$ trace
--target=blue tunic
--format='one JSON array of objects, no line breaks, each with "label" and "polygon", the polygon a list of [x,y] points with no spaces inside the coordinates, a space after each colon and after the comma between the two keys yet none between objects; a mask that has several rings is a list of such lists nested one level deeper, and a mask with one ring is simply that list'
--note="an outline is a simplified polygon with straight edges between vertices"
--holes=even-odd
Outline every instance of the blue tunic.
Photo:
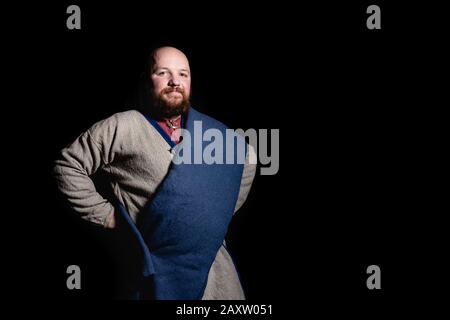
[{"label": "blue tunic", "polygon": [[[142,275],[133,295],[136,299],[147,297],[155,299],[185,300],[202,298],[207,281],[208,273],[218,251],[224,240],[238,197],[243,169],[243,165],[236,162],[239,143],[245,145],[244,137],[238,137],[237,142],[225,140],[223,154],[226,159],[226,143],[234,143],[235,164],[178,164],[172,163],[168,173],[153,197],[140,215],[140,219],[135,226],[124,208],[120,205],[120,211],[137,239],[142,250]],[[194,128],[194,121],[201,121],[203,130],[218,129],[225,138],[227,126],[191,108],[184,126],[193,136]],[[202,141],[203,149],[210,142]],[[194,154],[194,144],[191,143],[191,154]],[[155,122],[150,119],[150,123],[155,126]]]}]

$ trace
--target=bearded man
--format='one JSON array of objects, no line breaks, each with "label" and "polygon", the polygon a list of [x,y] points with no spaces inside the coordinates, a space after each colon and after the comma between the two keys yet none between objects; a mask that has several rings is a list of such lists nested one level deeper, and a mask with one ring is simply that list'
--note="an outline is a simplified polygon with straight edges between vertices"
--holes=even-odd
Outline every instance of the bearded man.
[{"label": "bearded man", "polygon": [[[201,122],[203,130],[213,129],[225,133],[227,127],[218,121],[197,111],[190,105],[191,83],[191,72],[188,60],[184,53],[174,47],[161,47],[152,52],[149,65],[150,102],[148,110],[140,111],[132,110],[115,114],[108,118],[95,124],[61,152],[61,156],[56,162],[54,173],[58,188],[70,207],[84,219],[111,229],[125,228],[140,248],[139,259],[133,262],[138,264],[139,276],[129,278],[131,290],[121,297],[132,299],[245,299],[244,293],[233,261],[226,248],[225,238],[232,216],[246,200],[256,172],[256,165],[249,163],[249,155],[252,150],[242,137],[238,142],[245,144],[245,163],[221,164],[175,164],[173,160],[177,156],[176,147],[184,137],[182,130],[191,131],[194,127],[194,122]],[[108,186],[113,195],[112,199],[105,198],[97,189],[92,176],[99,172],[106,176]],[[223,153],[235,150],[224,147]]]}]

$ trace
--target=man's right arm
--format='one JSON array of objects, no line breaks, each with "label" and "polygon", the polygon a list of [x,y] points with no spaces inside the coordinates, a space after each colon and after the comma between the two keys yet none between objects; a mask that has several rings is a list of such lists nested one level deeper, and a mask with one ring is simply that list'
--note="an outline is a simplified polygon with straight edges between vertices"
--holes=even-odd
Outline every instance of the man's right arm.
[{"label": "man's right arm", "polygon": [[54,176],[56,180],[58,188],[68,202],[71,208],[81,215],[83,219],[111,228],[114,227],[114,206],[97,192],[93,181],[90,176],[95,173],[98,169],[108,165],[111,160],[112,141],[116,131],[114,119],[110,118],[95,125],[85,133],[78,137],[76,141],[62,150],[60,158],[56,162],[54,169]]}]

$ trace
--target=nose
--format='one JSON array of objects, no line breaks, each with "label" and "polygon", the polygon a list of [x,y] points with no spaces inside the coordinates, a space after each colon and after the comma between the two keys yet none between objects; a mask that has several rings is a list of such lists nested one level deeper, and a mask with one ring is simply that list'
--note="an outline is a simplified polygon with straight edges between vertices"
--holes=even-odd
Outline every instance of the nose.
[{"label": "nose", "polygon": [[180,86],[180,82],[178,77],[176,75],[172,75],[169,80],[169,81],[168,85],[172,87],[176,87]]}]

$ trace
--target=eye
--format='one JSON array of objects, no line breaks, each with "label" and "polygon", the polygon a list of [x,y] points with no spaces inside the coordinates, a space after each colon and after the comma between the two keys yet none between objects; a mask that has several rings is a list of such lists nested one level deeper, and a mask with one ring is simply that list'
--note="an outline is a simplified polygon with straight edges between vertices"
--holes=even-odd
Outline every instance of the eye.
[{"label": "eye", "polygon": [[159,76],[162,76],[166,74],[166,71],[161,71],[157,72],[158,77]]},{"label": "eye", "polygon": [[188,76],[188,74],[186,73],[181,73],[180,76],[183,77],[187,78]]}]

